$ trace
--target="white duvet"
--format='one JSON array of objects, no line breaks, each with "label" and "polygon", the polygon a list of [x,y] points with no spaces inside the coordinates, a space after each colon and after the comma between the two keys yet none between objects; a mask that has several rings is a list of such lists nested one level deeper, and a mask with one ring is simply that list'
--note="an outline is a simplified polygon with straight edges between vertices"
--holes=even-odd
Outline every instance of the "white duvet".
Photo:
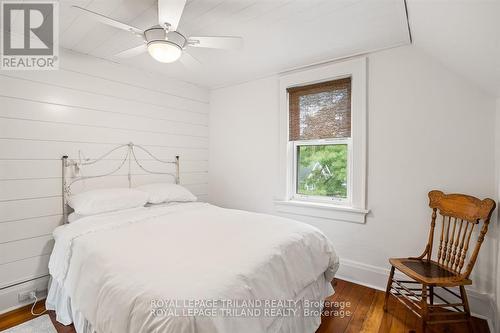
[{"label": "white duvet", "polygon": [[[177,205],[152,208],[140,208],[79,219],[77,222],[59,227],[54,232],[55,244],[49,265],[52,282],[47,300],[47,307],[56,310],[58,320],[65,324],[74,322],[78,332],[121,333],[154,332],[177,333],[236,333],[287,332],[286,324],[297,326],[296,332],[314,332],[320,318],[310,318],[286,320],[281,316],[231,316],[187,315],[181,312],[174,315],[170,312],[160,315],[151,310],[158,300],[182,302],[197,300],[291,300],[313,298],[320,302],[331,290],[328,285],[338,268],[338,259],[329,240],[316,228],[284,218],[221,208],[203,203],[186,203]],[[178,305],[173,302],[168,305],[170,309]]]}]

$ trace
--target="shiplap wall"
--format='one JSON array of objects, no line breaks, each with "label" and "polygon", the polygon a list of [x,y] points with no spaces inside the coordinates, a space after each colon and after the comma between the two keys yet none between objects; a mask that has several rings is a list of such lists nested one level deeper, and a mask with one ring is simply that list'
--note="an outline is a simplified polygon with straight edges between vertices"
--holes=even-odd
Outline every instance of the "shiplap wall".
[{"label": "shiplap wall", "polygon": [[[188,83],[177,81],[65,50],[61,55],[61,70],[48,72],[34,71],[0,73],[0,287],[33,278],[39,279],[0,291],[0,313],[19,305],[17,298],[19,292],[36,288],[45,290],[47,283],[47,265],[53,244],[51,233],[61,222],[61,155],[77,158],[80,150],[86,158],[95,158],[119,144],[133,142],[144,146],[159,158],[169,160],[180,154],[181,162],[181,182],[202,200],[206,199],[207,192],[208,144],[208,90]],[[87,188],[98,186],[126,186],[126,169],[103,181],[84,183]],[[165,179],[158,176],[146,175],[135,167],[134,185]],[[124,155],[118,151],[97,167],[109,171]],[[145,166],[159,169],[145,154],[138,154]]]}]

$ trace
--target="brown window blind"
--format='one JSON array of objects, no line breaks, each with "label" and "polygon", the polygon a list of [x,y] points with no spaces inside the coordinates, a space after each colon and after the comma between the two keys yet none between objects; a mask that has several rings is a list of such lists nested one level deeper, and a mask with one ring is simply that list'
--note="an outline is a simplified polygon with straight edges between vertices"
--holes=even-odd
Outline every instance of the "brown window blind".
[{"label": "brown window blind", "polygon": [[298,87],[288,88],[289,100],[289,141],[337,138],[347,138],[351,136],[351,78],[345,78],[336,80]]}]

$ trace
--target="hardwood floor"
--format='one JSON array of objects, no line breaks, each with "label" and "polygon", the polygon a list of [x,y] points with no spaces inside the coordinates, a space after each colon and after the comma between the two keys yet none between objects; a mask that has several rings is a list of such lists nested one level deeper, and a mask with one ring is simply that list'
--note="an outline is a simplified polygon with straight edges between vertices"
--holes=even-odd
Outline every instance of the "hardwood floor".
[{"label": "hardwood floor", "polygon": [[[31,308],[32,304],[27,306],[23,307],[7,313],[0,316],[0,331],[7,329],[29,320],[35,318],[31,313]],[[73,326],[74,325],[66,326],[59,323],[55,320],[55,315],[54,311],[49,311],[45,313],[49,315],[58,333],[76,333],[76,332]],[[40,302],[35,306],[34,311],[36,313],[42,313],[45,309],[44,302]]]},{"label": "hardwood floor", "polygon": [[[383,312],[384,293],[367,287],[341,280],[336,280],[335,295],[328,299],[334,306],[326,308],[322,320],[322,324],[316,333],[422,333],[419,320],[415,315],[391,297],[388,312]],[[30,312],[31,305],[0,316],[0,331],[19,324],[33,318]],[[427,333],[469,333],[466,325],[437,325],[428,328]],[[56,322],[54,311],[48,312],[58,333],[75,333],[73,326],[65,326]],[[487,322],[481,319],[474,318],[474,333],[489,333]],[[44,310],[44,305],[40,302],[35,309],[36,314]]]},{"label": "hardwood floor", "polygon": [[[316,333],[422,333],[420,319],[393,297],[389,298],[388,312],[384,312],[383,307],[385,292],[380,291],[356,284],[341,280],[336,280],[335,290],[336,294],[327,300],[334,302],[334,308],[325,310],[336,310],[342,302],[350,302],[349,306],[344,309],[350,310],[350,316],[346,316],[342,317],[338,315],[329,317],[323,316],[321,325]],[[429,326],[426,333],[469,333],[466,323],[459,325],[437,325]],[[474,318],[474,333],[489,333],[488,325],[486,321],[478,318]]]}]

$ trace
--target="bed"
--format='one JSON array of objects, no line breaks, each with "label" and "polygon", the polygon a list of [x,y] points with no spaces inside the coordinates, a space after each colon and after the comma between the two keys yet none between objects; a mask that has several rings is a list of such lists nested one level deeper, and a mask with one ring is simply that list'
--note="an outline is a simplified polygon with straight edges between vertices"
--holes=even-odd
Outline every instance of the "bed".
[{"label": "bed", "polygon": [[[185,202],[155,205],[119,210],[83,217],[76,222],[62,225],[54,231],[55,245],[49,263],[51,279],[45,307],[56,311],[57,320],[66,325],[74,322],[77,333],[145,332],[186,333],[315,332],[320,323],[320,315],[324,299],[333,293],[331,282],[340,263],[331,243],[321,232],[312,226],[276,216],[222,208],[202,202]],[[63,172],[65,197],[70,194],[68,176]],[[179,159],[176,157],[174,179],[179,180]],[[66,159],[63,168],[74,167]],[[130,144],[126,147],[130,151],[138,147]],[[126,158],[135,156],[131,151]]]}]

